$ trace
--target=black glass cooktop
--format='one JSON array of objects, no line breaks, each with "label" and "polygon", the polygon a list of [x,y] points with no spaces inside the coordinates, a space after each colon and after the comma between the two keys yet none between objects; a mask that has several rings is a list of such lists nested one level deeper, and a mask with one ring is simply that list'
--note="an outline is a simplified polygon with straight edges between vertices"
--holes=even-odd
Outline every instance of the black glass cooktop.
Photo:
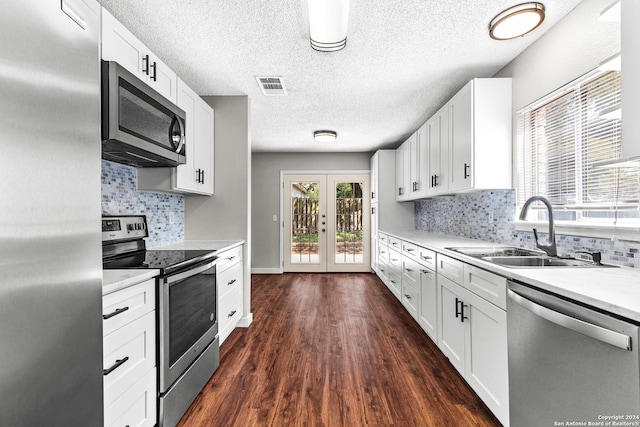
[{"label": "black glass cooktop", "polygon": [[189,267],[195,264],[211,259],[215,258],[215,251],[207,250],[146,250],[133,253],[124,254],[114,258],[103,260],[103,269],[159,269],[162,275],[169,274]]}]

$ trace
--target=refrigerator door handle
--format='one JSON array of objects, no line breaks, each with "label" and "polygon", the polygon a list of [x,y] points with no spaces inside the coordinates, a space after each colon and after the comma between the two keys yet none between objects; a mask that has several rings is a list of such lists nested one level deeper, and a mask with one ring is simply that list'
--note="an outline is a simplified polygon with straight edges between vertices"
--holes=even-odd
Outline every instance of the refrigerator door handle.
[{"label": "refrigerator door handle", "polygon": [[631,337],[575,318],[553,310],[538,304],[509,289],[507,291],[509,299],[523,307],[538,316],[562,327],[564,327],[585,335],[597,340],[626,350],[631,351]]}]

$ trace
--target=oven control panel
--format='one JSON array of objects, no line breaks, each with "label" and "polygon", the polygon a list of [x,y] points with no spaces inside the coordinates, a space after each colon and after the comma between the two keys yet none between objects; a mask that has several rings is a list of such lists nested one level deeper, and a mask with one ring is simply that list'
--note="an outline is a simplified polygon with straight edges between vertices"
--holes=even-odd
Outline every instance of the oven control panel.
[{"label": "oven control panel", "polygon": [[140,239],[148,236],[147,224],[145,215],[129,215],[125,216],[102,216],[102,242],[126,240]]}]

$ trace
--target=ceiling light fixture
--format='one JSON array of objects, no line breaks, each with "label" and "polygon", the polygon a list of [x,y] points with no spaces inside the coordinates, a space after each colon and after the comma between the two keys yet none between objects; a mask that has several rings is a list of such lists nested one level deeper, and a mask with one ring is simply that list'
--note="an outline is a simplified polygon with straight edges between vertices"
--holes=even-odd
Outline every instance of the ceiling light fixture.
[{"label": "ceiling light fixture", "polygon": [[489,33],[491,38],[498,40],[508,40],[523,36],[537,28],[544,21],[545,15],[545,8],[543,4],[535,2],[530,2],[514,6],[502,12],[495,17],[493,19],[489,25]]},{"label": "ceiling light fixture", "polygon": [[346,45],[346,37],[350,0],[308,0],[308,4],[311,47],[317,51],[328,52],[337,51],[343,49]]},{"label": "ceiling light fixture", "polygon": [[313,134],[315,140],[319,142],[331,142],[335,141],[337,137],[337,133],[335,131],[325,130],[318,130],[320,131],[315,131]]}]

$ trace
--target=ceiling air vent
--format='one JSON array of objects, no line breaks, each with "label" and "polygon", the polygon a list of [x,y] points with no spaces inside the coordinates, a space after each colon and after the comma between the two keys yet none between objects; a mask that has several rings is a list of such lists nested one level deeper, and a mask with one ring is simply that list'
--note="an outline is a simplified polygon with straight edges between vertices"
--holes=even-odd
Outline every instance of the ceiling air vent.
[{"label": "ceiling air vent", "polygon": [[287,95],[286,89],[282,78],[278,76],[255,76],[256,79],[264,95],[270,96],[277,95]]}]

